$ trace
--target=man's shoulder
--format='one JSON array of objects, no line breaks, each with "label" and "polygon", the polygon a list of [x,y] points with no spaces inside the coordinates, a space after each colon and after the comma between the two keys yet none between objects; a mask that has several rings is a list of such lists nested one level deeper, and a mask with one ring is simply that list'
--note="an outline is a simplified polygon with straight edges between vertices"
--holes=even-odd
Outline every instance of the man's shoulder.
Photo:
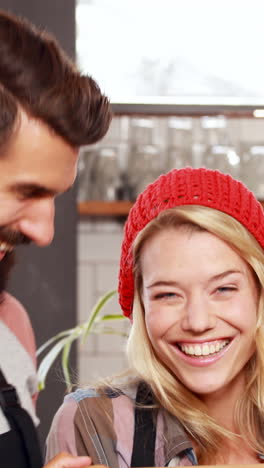
[{"label": "man's shoulder", "polygon": [[[17,321],[19,326],[26,321],[26,323],[30,322],[26,311],[22,304],[13,296],[9,292],[4,291],[1,296],[0,307],[0,319],[4,322],[11,328],[15,328]],[[14,313],[16,319],[14,321]]]},{"label": "man's shoulder", "polygon": [[[37,393],[37,378],[35,364],[31,351],[32,345],[32,338],[30,334],[31,326],[25,310],[19,302],[8,293],[4,293],[3,300],[0,304],[0,333],[1,337],[0,348],[1,369],[8,382],[16,388],[23,408],[27,410],[36,425],[39,421],[35,413],[35,408],[33,404],[34,397]],[[10,428],[1,412],[0,419],[0,434],[4,433]]]},{"label": "man's shoulder", "polygon": [[0,306],[0,320],[7,326],[10,331],[17,339],[20,343],[25,349],[31,357],[35,365],[36,363],[36,357],[35,353],[36,349],[34,335],[31,323],[27,312],[21,303],[14,297],[10,294],[5,291],[2,295]]}]

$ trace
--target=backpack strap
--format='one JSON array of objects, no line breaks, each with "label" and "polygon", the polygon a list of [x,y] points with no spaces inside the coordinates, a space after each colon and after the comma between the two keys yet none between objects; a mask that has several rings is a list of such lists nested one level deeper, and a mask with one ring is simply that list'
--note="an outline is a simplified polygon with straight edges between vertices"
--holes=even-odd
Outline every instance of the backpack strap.
[{"label": "backpack strap", "polygon": [[131,467],[151,467],[155,466],[155,450],[156,428],[153,417],[154,415],[153,408],[143,408],[139,405],[153,405],[153,396],[148,386],[144,382],[140,382],[138,388],[136,397],[135,418],[134,435],[133,448],[131,462]]},{"label": "backpack strap", "polygon": [[5,455],[6,460],[2,460],[2,449],[1,452],[1,467],[16,467],[9,462],[14,453],[17,461],[16,465],[17,467],[38,468],[42,468],[42,457],[36,430],[31,418],[27,412],[20,405],[19,398],[15,388],[7,382],[0,368],[0,405],[5,416],[9,423],[11,430],[5,437],[0,436],[0,448],[2,443],[4,444],[2,448]]}]

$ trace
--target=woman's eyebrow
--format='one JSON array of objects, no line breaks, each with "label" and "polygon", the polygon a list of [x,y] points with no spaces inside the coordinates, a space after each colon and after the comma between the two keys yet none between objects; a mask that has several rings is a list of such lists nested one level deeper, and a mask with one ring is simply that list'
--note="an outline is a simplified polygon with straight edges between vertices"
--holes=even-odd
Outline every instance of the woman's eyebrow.
[{"label": "woman's eyebrow", "polygon": [[172,286],[176,287],[181,285],[177,282],[172,280],[159,280],[146,286],[147,290],[148,289],[159,286]]},{"label": "woman's eyebrow", "polygon": [[[155,287],[166,286],[179,287],[181,286],[179,282],[172,280],[158,280],[148,285],[146,285],[146,289],[150,289]],[[216,274],[209,278],[208,282],[213,282],[224,278],[232,274],[242,274],[241,270],[235,269],[231,269],[233,270],[227,270],[220,273]]]},{"label": "woman's eyebrow", "polygon": [[241,270],[237,269],[230,269],[232,270],[227,270],[221,273],[215,275],[210,278],[210,281],[213,281],[221,279],[232,274],[243,274]]}]

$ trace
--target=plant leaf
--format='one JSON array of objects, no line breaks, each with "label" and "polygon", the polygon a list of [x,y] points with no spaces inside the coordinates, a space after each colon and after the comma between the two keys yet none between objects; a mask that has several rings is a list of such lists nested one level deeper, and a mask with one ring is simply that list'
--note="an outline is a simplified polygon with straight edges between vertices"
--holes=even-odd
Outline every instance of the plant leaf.
[{"label": "plant leaf", "polygon": [[70,391],[72,384],[69,369],[69,356],[71,348],[73,341],[77,339],[78,336],[76,335],[74,336],[73,336],[69,339],[68,340],[64,346],[62,354],[62,367],[63,373],[68,391]]},{"label": "plant leaf", "polygon": [[126,317],[122,316],[124,315],[118,314],[105,314],[107,315],[103,315],[103,316],[98,318],[97,320],[100,321],[116,320],[119,319],[117,320],[123,319],[121,320],[126,320]]},{"label": "plant leaf", "polygon": [[38,370],[38,374],[39,388],[41,390],[45,388],[45,380],[48,372],[51,366],[63,347],[66,343],[68,339],[68,335],[66,338],[62,338],[59,342],[57,342],[54,346],[47,354],[41,362]]},{"label": "plant leaf", "polygon": [[105,296],[101,297],[95,305],[91,312],[90,318],[88,320],[85,325],[85,327],[82,339],[82,343],[84,343],[89,333],[98,314],[106,302],[110,299],[115,295],[117,291],[116,290],[112,290],[104,295]]},{"label": "plant leaf", "polygon": [[37,357],[38,356],[50,345],[57,340],[59,340],[59,339],[69,335],[75,330],[73,329],[70,329],[63,331],[59,333],[45,342],[44,344],[40,346],[36,352]]},{"label": "plant leaf", "polygon": [[83,344],[89,333],[109,333],[122,336],[126,336],[126,333],[120,332],[113,327],[102,327],[103,322],[120,319],[124,319],[123,315],[113,314],[106,314],[101,317],[98,316],[106,302],[110,300],[116,293],[116,289],[108,292],[98,300],[93,308],[87,321],[81,324],[76,325],[76,327],[63,331],[51,338],[40,347],[37,351],[37,355],[39,355],[47,348],[54,343],[54,345],[48,352],[41,362],[38,371],[39,390],[45,389],[45,382],[47,374],[59,353],[62,351],[62,360],[61,360],[64,377],[68,388],[70,387],[71,383],[69,368],[69,357],[73,341],[81,336]]}]

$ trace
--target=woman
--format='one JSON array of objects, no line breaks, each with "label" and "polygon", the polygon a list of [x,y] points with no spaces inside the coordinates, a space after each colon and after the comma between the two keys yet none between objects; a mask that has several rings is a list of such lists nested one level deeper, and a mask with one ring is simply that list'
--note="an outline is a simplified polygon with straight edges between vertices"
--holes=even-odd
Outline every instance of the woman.
[{"label": "woman", "polygon": [[48,457],[66,449],[74,454],[90,455],[93,462],[121,468],[129,466],[165,466],[169,465],[259,463],[264,459],[264,401],[263,397],[264,359],[263,312],[264,260],[264,217],[262,208],[253,195],[243,184],[222,173],[205,169],[186,168],[172,171],[160,177],[139,196],[129,215],[126,223],[120,263],[119,290],[120,303],[125,315],[132,319],[132,327],[128,342],[129,371],[120,379],[114,378],[91,389],[79,390],[65,398],[65,402],[55,417],[48,440]]}]

